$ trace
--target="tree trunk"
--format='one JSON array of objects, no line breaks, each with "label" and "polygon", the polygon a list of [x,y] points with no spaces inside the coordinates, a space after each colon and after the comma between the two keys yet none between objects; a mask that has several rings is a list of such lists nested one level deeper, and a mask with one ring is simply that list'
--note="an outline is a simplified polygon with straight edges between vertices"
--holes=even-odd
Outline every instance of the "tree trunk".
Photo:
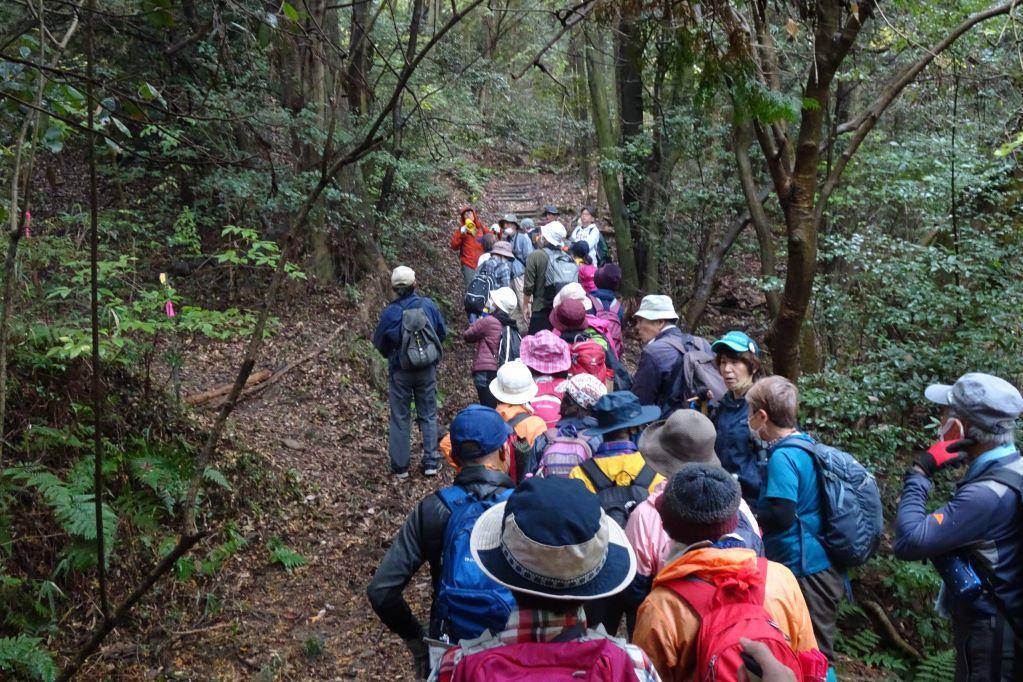
[{"label": "tree trunk", "polygon": [[622,174],[623,202],[629,214],[636,259],[638,281],[643,282],[643,290],[648,290],[646,271],[651,261],[656,265],[656,253],[651,254],[655,240],[649,222],[635,219],[647,213],[640,204],[643,185],[643,174],[640,170],[639,144],[643,131],[644,93],[642,76],[643,60],[643,32],[633,12],[628,9],[629,5],[624,4],[614,36],[616,90],[620,120],[620,144],[626,165],[634,166],[634,172]]}]

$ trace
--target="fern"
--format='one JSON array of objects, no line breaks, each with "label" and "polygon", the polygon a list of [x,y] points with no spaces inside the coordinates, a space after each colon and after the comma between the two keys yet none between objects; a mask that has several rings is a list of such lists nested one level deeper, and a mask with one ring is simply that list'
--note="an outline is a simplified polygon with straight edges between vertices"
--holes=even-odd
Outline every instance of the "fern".
[{"label": "fern", "polygon": [[203,476],[205,480],[215,484],[224,489],[230,491],[232,488],[229,482],[222,472],[217,469],[207,466],[204,471]]},{"label": "fern", "polygon": [[279,538],[273,537],[266,543],[270,554],[270,562],[280,564],[283,568],[290,573],[296,568],[307,564],[308,560],[300,554],[292,550],[282,543]]},{"label": "fern", "polygon": [[920,662],[915,671],[914,682],[953,682],[955,675],[955,649],[948,649],[938,653],[928,656]]},{"label": "fern", "polygon": [[12,679],[18,679],[39,680],[45,682],[50,682],[57,677],[57,669],[51,654],[40,646],[43,641],[39,638],[19,635],[15,637],[0,637],[0,673],[9,673]]}]

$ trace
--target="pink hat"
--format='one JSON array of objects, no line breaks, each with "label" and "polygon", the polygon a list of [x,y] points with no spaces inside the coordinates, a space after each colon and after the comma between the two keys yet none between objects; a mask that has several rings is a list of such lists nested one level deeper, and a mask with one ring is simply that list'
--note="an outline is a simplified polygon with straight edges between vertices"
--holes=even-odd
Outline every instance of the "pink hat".
[{"label": "pink hat", "polygon": [[547,375],[567,372],[571,366],[571,356],[568,343],[548,330],[543,330],[535,334],[522,338],[520,349],[520,360],[534,371]]}]

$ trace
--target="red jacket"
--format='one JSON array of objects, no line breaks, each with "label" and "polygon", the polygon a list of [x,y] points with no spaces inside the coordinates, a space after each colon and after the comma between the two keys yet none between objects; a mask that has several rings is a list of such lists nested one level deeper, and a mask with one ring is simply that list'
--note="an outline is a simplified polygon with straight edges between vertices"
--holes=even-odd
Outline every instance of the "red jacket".
[{"label": "red jacket", "polygon": [[484,230],[481,226],[477,226],[476,235],[471,234],[467,231],[463,233],[461,225],[455,231],[452,237],[450,245],[452,250],[460,252],[460,258],[461,264],[475,270],[479,258],[484,252],[483,247],[478,237],[482,237]]},{"label": "red jacket", "polygon": [[503,329],[503,325],[496,317],[488,315],[478,318],[463,334],[463,339],[467,342],[476,343],[476,350],[471,372],[497,371],[498,367],[497,355],[498,356]]}]

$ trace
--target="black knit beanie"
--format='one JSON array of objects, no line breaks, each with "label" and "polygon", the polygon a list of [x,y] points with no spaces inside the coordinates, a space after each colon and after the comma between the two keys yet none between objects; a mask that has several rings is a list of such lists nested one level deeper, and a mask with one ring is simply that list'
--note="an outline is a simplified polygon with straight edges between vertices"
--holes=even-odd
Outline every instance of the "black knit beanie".
[{"label": "black knit beanie", "polygon": [[723,536],[735,530],[738,523],[737,511],[741,500],[741,491],[738,482],[724,469],[719,466],[695,463],[687,463],[670,479],[656,505],[667,533],[673,540],[687,545],[702,541],[715,542]]}]

